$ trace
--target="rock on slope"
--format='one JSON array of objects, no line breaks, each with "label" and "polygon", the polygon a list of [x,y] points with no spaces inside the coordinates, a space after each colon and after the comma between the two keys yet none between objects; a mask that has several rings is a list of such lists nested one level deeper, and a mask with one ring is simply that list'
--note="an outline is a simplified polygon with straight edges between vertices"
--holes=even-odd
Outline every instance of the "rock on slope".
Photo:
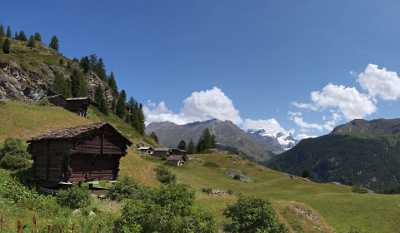
[{"label": "rock on slope", "polygon": [[[12,40],[12,49],[10,54],[5,54],[0,50],[0,99],[33,100],[38,100],[45,96],[51,88],[56,73],[63,75],[65,79],[70,79],[73,69],[80,67],[77,63],[64,57],[56,51],[49,48],[43,45],[39,45],[35,48],[29,48],[22,42]],[[111,105],[115,95],[109,87],[106,82],[102,81],[93,71],[86,74],[86,79],[88,83],[88,94],[93,100],[95,90],[98,85],[103,88],[107,102]]]},{"label": "rock on slope", "polygon": [[302,140],[301,142],[292,149],[282,154],[277,156],[272,160],[268,162],[269,166],[292,174],[301,175],[304,171],[308,171],[311,175],[313,179],[324,182],[330,182],[334,181],[346,184],[360,185],[379,192],[395,190],[400,188],[400,145],[400,119],[379,119],[370,121],[362,120],[354,120],[346,124],[336,127],[330,134],[316,138]]},{"label": "rock on slope", "polygon": [[172,147],[175,147],[181,139],[182,139],[188,142],[192,139],[196,143],[200,137],[204,129],[209,128],[216,137],[216,141],[220,147],[229,148],[234,148],[247,155],[251,159],[258,161],[264,161],[271,158],[272,154],[266,146],[253,140],[249,135],[230,121],[222,121],[214,119],[208,121],[191,123],[183,125],[179,125],[169,122],[151,123],[146,128],[147,133],[155,132],[158,137],[161,144]]}]

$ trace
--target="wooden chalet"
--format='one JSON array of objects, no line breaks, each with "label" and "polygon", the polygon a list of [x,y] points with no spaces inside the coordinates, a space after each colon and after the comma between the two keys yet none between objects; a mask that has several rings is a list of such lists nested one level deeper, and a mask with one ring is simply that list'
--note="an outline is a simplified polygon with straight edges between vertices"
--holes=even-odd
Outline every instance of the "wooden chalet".
[{"label": "wooden chalet", "polygon": [[83,117],[86,117],[87,113],[88,106],[90,105],[90,98],[88,97],[65,98],[61,95],[54,95],[52,96],[48,96],[47,98],[49,102],[57,106],[60,106]]},{"label": "wooden chalet", "polygon": [[100,180],[114,180],[118,178],[120,158],[126,155],[127,149],[132,143],[108,123],[94,123],[92,124],[52,131],[40,136],[34,138],[30,140],[28,150],[32,155],[33,161],[33,174],[35,179],[42,185],[46,187],[55,187],[60,184],[69,184],[87,181]]}]

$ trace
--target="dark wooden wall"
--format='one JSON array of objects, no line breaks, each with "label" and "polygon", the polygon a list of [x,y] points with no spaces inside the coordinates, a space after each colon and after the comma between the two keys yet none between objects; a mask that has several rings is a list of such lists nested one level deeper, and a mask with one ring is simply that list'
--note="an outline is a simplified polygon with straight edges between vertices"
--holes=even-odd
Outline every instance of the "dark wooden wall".
[{"label": "dark wooden wall", "polygon": [[34,161],[34,175],[36,179],[46,186],[51,186],[56,185],[61,181],[68,182],[74,182],[96,180],[112,180],[116,179],[119,171],[119,162],[121,157],[125,155],[126,151],[126,146],[124,142],[112,132],[105,130],[101,130],[93,132],[93,136],[88,136],[84,138],[77,138],[73,140],[49,140],[35,141],[31,143],[30,148]]},{"label": "dark wooden wall", "polygon": [[65,142],[48,140],[46,141],[42,141],[34,142],[31,146],[31,152],[33,156],[34,161],[33,170],[35,178],[40,181],[47,185],[56,184],[61,181],[62,181],[65,164],[65,160],[71,148],[71,144]]}]

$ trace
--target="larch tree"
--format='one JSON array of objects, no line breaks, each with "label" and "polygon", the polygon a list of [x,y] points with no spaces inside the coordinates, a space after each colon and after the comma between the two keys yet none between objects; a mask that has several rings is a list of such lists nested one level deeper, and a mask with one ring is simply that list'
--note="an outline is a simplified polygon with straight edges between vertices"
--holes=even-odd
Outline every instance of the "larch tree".
[{"label": "larch tree", "polygon": [[6,37],[5,36],[6,34],[5,33],[4,26],[2,25],[0,25],[0,38]]},{"label": "larch tree", "polygon": [[117,103],[116,106],[116,115],[122,119],[124,119],[126,112],[126,94],[125,90],[122,90],[118,97]]},{"label": "larch tree", "polygon": [[57,51],[59,50],[59,41],[57,37],[58,36],[53,36],[51,39],[49,46],[51,48]]},{"label": "larch tree", "polygon": [[11,38],[12,36],[12,34],[10,26],[7,26],[6,37]]},{"label": "larch tree", "polygon": [[35,47],[35,40],[33,36],[30,36],[29,41],[28,39],[27,45],[28,47],[33,48]]},{"label": "larch tree", "polygon": [[2,49],[5,54],[9,54],[11,50],[11,43],[9,39],[7,38],[4,42],[2,48]]},{"label": "larch tree", "polygon": [[95,92],[95,101],[99,110],[103,113],[106,114],[108,114],[108,110],[106,102],[104,95],[104,91],[102,87],[101,86],[97,86]]},{"label": "larch tree", "polygon": [[182,150],[186,150],[186,142],[184,140],[180,140],[177,146],[178,149]]},{"label": "larch tree", "polygon": [[41,42],[42,40],[41,34],[39,32],[35,32],[33,36],[35,41]]}]

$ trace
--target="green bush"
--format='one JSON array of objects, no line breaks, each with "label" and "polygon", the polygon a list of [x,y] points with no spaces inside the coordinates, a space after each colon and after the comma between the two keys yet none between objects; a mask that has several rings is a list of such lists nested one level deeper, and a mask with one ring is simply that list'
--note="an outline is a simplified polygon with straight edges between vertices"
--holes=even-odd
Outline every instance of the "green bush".
[{"label": "green bush", "polygon": [[163,166],[160,166],[155,169],[156,173],[156,176],[159,181],[164,184],[175,184],[176,182],[176,177],[170,170]]},{"label": "green bush", "polygon": [[30,160],[23,157],[17,156],[11,154],[7,154],[1,159],[0,163],[0,167],[5,169],[14,170],[20,169],[27,168],[31,166],[31,162]]},{"label": "green bush", "polygon": [[26,168],[31,166],[30,154],[26,151],[27,146],[23,140],[9,138],[5,140],[4,145],[0,150],[0,167],[7,169],[13,170]]},{"label": "green bush", "polygon": [[57,195],[57,201],[61,206],[68,207],[72,209],[82,208],[88,206],[90,203],[90,198],[88,189],[84,187],[74,186],[70,188],[65,190],[61,190]]},{"label": "green bush", "polygon": [[3,148],[2,146],[0,149],[0,159],[7,154],[10,154],[21,155],[25,157],[30,158],[29,152],[28,154],[27,151],[27,147],[26,143],[22,140],[21,139],[7,138],[4,142]]},{"label": "green bush", "polygon": [[286,233],[289,231],[282,224],[278,223],[278,219],[276,214],[270,202],[261,199],[255,198],[244,197],[240,197],[238,201],[234,204],[227,207],[224,211],[224,216],[231,219],[231,223],[225,226],[225,231],[233,233],[240,233],[244,232],[249,233]]},{"label": "green bush", "polygon": [[201,191],[205,193],[210,194],[212,192],[212,188],[202,188]]},{"label": "green bush", "polygon": [[114,233],[139,232],[159,232],[182,233],[191,232],[212,233],[217,232],[216,223],[211,215],[199,209],[195,209],[192,207],[195,194],[183,185],[168,185],[158,189],[152,199],[144,200],[126,200],[121,211],[121,217],[115,221],[114,228]]},{"label": "green bush", "polygon": [[106,196],[112,200],[115,200],[120,201],[127,198],[136,199],[145,199],[149,198],[147,196],[151,195],[151,191],[144,187],[138,184],[135,180],[130,177],[124,177],[121,179],[110,188]]}]

